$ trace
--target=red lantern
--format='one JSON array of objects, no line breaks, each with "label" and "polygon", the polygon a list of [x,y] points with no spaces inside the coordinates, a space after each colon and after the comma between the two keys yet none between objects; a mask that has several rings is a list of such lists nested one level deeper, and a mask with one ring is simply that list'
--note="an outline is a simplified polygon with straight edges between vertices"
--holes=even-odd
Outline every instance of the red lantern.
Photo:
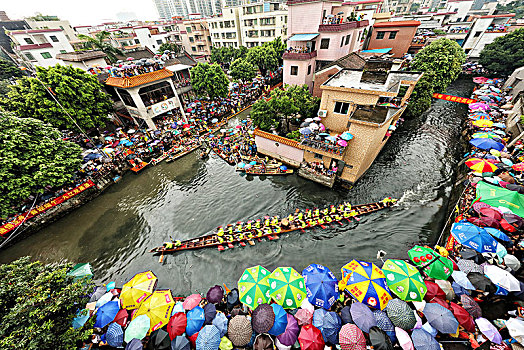
[{"label": "red lantern", "polygon": [[419,257],[414,257],[413,260],[415,263],[421,262],[420,261]]},{"label": "red lantern", "polygon": [[430,254],[427,254],[426,257],[429,261],[430,260],[434,257]]},{"label": "red lantern", "polygon": [[421,256],[423,257],[420,257],[420,259],[423,263],[424,262],[427,260],[425,256]]}]

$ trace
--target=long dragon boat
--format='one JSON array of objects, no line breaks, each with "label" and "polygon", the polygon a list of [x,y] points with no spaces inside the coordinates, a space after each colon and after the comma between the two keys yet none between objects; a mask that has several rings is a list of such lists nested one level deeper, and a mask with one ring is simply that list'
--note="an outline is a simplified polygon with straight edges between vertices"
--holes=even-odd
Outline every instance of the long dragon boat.
[{"label": "long dragon boat", "polygon": [[293,174],[293,169],[288,169],[284,171],[279,168],[274,168],[268,167],[263,171],[261,167],[257,166],[254,166],[254,167],[247,169],[237,167],[236,170],[237,171],[244,173],[248,175],[259,176],[277,176],[282,175],[280,176]]},{"label": "long dragon boat", "polygon": [[[222,234],[219,233],[221,227],[214,233],[182,241],[170,242],[162,246],[151,249],[149,252],[158,254],[173,253],[181,251],[216,247],[220,252],[227,248],[233,249],[237,243],[240,246],[255,245],[255,241],[264,238],[271,240],[278,239],[281,234],[297,231],[304,231],[305,229],[319,227],[324,228],[328,225],[335,223],[343,225],[343,219],[349,222],[352,218],[359,221],[359,216],[382,210],[390,207],[397,203],[395,199],[387,198],[381,201],[373,203],[353,206],[347,205],[340,205],[332,211],[332,207],[328,208],[328,214],[323,214],[324,210],[317,210],[302,212],[298,211],[291,216],[298,218],[301,212],[303,219],[295,219],[290,221],[286,218],[280,220],[275,224],[274,220],[270,225],[266,225],[267,220],[273,221],[276,217],[248,221],[249,229],[246,230],[246,226],[239,222],[222,228]],[[242,231],[227,232],[228,227],[237,227],[242,224]],[[308,212],[314,213],[318,211],[319,215],[307,218]],[[260,228],[255,228],[258,221]]]}]

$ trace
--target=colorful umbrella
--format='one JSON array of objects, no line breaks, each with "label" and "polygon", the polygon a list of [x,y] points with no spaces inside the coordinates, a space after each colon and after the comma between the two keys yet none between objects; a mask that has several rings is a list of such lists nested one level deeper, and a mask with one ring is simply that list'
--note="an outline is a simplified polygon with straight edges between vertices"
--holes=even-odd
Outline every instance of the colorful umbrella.
[{"label": "colorful umbrella", "polygon": [[494,172],[498,168],[492,163],[491,163],[484,159],[476,158],[469,158],[465,163],[469,168],[478,173]]},{"label": "colorful umbrella", "polygon": [[218,350],[221,341],[220,332],[215,326],[211,325],[206,325],[203,329],[199,331],[196,341],[196,350]]},{"label": "colorful umbrella", "polygon": [[191,336],[200,331],[200,330],[204,324],[205,320],[204,311],[200,306],[196,306],[187,313],[187,318],[186,335]]},{"label": "colorful umbrella", "polygon": [[224,295],[224,291],[222,287],[218,285],[215,285],[215,286],[209,289],[206,295],[206,299],[209,303],[213,303],[214,304],[218,303],[222,300]]},{"label": "colorful umbrella", "polygon": [[346,285],[346,290],[358,301],[379,309],[384,309],[391,298],[384,274],[381,269],[374,264],[357,260],[353,260],[341,268],[344,281]]},{"label": "colorful umbrella", "polygon": [[474,299],[467,295],[461,295],[460,299],[462,304],[462,307],[475,319],[481,317],[482,317],[482,311],[480,307]]},{"label": "colorful umbrella", "polygon": [[103,328],[114,320],[117,314],[120,309],[119,302],[117,301],[109,301],[98,309],[96,313],[96,320],[93,327]]},{"label": "colorful umbrella", "polygon": [[341,327],[341,322],[340,318],[337,314],[333,312],[329,312],[324,309],[318,309],[314,312],[312,325],[321,331],[325,343],[336,344],[338,343],[338,334]]},{"label": "colorful umbrella", "polygon": [[185,310],[190,310],[197,306],[198,306],[202,299],[202,296],[199,294],[193,294],[187,297],[186,297],[182,305]]},{"label": "colorful umbrella", "polygon": [[270,287],[268,282],[268,278],[270,274],[268,270],[261,266],[254,266],[246,269],[243,273],[238,282],[238,289],[240,293],[240,301],[253,310],[260,304],[269,302],[270,298],[269,291],[270,293]]},{"label": "colorful umbrella", "polygon": [[487,252],[496,253],[498,242],[482,228],[475,225],[471,223],[461,221],[452,225],[451,229],[451,233],[458,243],[471,248],[481,253]]},{"label": "colorful umbrella", "polygon": [[167,331],[169,335],[172,340],[181,335],[185,332],[187,325],[187,319],[185,314],[179,312],[172,315],[167,325]]},{"label": "colorful umbrella", "polygon": [[338,281],[332,272],[327,268],[318,264],[312,264],[302,271],[302,275],[304,279],[305,283],[308,300],[314,305],[318,307],[322,307],[328,310],[339,297],[338,286]]},{"label": "colorful umbrella", "polygon": [[287,324],[287,314],[285,310],[280,305],[276,304],[272,304],[271,306],[273,310],[275,316],[273,325],[271,328],[267,333],[271,335],[276,336],[281,335],[286,330]]},{"label": "colorful umbrella", "polygon": [[475,290],[475,288],[471,283],[467,277],[466,273],[462,271],[453,271],[452,276],[453,279],[457,284],[465,289],[470,290]]},{"label": "colorful umbrella", "polygon": [[293,309],[298,308],[306,297],[306,292],[304,279],[296,270],[291,267],[279,267],[272,272],[269,277],[268,280],[270,287],[270,295],[275,302],[287,309]]},{"label": "colorful umbrella", "polygon": [[130,310],[136,309],[139,307],[140,303],[144,301],[148,296],[152,294],[157,282],[157,278],[152,271],[147,271],[136,274],[130,281],[123,285],[120,295],[121,307]]},{"label": "colorful umbrella", "polygon": [[385,261],[382,269],[386,277],[386,281],[389,289],[401,299],[407,301],[422,301],[427,291],[426,286],[420,274],[416,268],[402,260],[395,260],[389,259]]},{"label": "colorful umbrella", "polygon": [[414,346],[412,341],[408,333],[404,330],[400,328],[396,327],[395,328],[395,333],[399,344],[403,350],[414,350]]},{"label": "colorful umbrella", "polygon": [[191,344],[187,337],[183,336],[177,336],[176,338],[171,341],[171,349],[174,350],[190,350],[191,348]]},{"label": "colorful umbrella", "polygon": [[521,291],[520,284],[517,278],[516,278],[508,271],[502,269],[496,266],[487,264],[489,265],[484,266],[484,273],[494,284],[507,290],[511,292],[517,292]]},{"label": "colorful umbrella", "polygon": [[298,341],[300,346],[300,349],[305,350],[323,350],[325,345],[321,332],[317,328],[312,325],[306,325],[302,327],[302,328],[298,337]]},{"label": "colorful umbrella", "polygon": [[483,119],[479,119],[481,120],[476,120],[472,122],[473,125],[479,127],[489,127],[493,126],[493,122],[489,120]]},{"label": "colorful umbrella", "polygon": [[360,329],[355,325],[350,323],[346,323],[341,329],[339,333],[339,342],[342,350],[366,350],[366,339],[364,335]]},{"label": "colorful umbrella", "polygon": [[136,312],[134,313],[133,318],[135,318],[141,315],[147,315],[150,319],[151,323],[150,328],[150,332],[157,330],[167,324],[171,315],[172,309],[175,304],[170,290],[155,290],[147,299],[142,302]]},{"label": "colorful umbrella", "polygon": [[82,328],[87,321],[90,317],[89,312],[89,310],[85,309],[78,311],[75,318],[73,319],[72,324],[73,329],[78,329]]},{"label": "colorful umbrella", "polygon": [[312,322],[313,312],[312,314],[309,310],[303,309],[299,309],[295,315],[294,316],[296,319],[299,325],[302,326],[306,324],[310,324]]},{"label": "colorful umbrella", "polygon": [[140,315],[132,320],[127,327],[125,331],[124,340],[128,344],[132,339],[136,338],[141,340],[148,334],[150,327],[150,318],[146,315]]},{"label": "colorful umbrella", "polygon": [[277,337],[278,341],[285,346],[292,346],[297,341],[299,332],[299,327],[297,321],[293,315],[286,313],[287,321],[287,325],[285,331]]},{"label": "colorful umbrella", "polygon": [[408,255],[411,261],[415,263],[415,266],[422,267],[424,271],[429,277],[437,279],[441,279],[446,280],[451,274],[453,270],[453,262],[447,258],[443,257],[435,251],[428,247],[423,247],[417,245],[408,251]]}]

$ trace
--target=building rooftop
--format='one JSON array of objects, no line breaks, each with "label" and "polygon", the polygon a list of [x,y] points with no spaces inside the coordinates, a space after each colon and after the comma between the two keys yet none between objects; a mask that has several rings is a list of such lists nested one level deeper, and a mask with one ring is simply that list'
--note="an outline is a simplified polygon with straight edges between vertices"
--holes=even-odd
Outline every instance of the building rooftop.
[{"label": "building rooftop", "polygon": [[330,68],[334,66],[338,66],[342,68],[363,69],[366,64],[366,60],[358,54],[354,52],[342,57],[337,60],[330,63],[325,66],[319,68],[316,72]]},{"label": "building rooftop", "polygon": [[323,86],[353,89],[357,89],[380,92],[398,92],[401,81],[417,81],[422,74],[419,72],[397,71],[384,71],[376,70],[376,71],[349,69],[343,69],[324,83]]},{"label": "building rooftop", "polygon": [[106,54],[104,52],[97,50],[89,50],[85,51],[78,51],[67,53],[62,53],[57,55],[56,58],[58,58],[67,61],[76,62],[80,62],[89,60],[93,59],[106,57]]},{"label": "building rooftop", "polygon": [[351,120],[356,120],[378,124],[381,124],[387,120],[396,113],[400,109],[396,108],[390,108],[383,106],[358,106],[351,116]]},{"label": "building rooftop", "polygon": [[147,48],[140,48],[133,51],[126,51],[123,56],[121,55],[116,55],[117,59],[126,61],[125,60],[129,57],[133,57],[134,59],[151,58],[155,55],[151,50],[146,47]]},{"label": "building rooftop", "polygon": [[410,20],[406,21],[400,21],[382,22],[376,23],[372,26],[375,28],[381,28],[402,27],[417,27],[422,23],[419,21],[413,20]]},{"label": "building rooftop", "polygon": [[115,86],[113,87],[130,88],[135,87],[160,80],[173,76],[172,72],[164,68],[159,70],[131,77],[123,77],[125,78],[117,77],[109,77],[105,82],[106,85]]},{"label": "building rooftop", "polygon": [[29,30],[13,31],[9,34],[17,35],[18,34],[34,34],[50,32],[60,32],[63,30],[61,29],[31,29]]}]

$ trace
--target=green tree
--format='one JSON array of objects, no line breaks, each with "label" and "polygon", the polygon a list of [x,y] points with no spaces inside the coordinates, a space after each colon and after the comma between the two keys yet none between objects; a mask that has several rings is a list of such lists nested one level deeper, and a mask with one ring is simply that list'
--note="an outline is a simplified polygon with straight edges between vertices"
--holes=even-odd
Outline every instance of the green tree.
[{"label": "green tree", "polygon": [[308,118],[312,118],[317,116],[317,113],[320,106],[320,98],[311,95],[308,86],[304,84],[305,85],[298,85],[286,86],[286,93],[294,102],[298,109],[298,113],[302,120]]},{"label": "green tree", "polygon": [[286,49],[286,45],[282,41],[281,37],[278,37],[273,40],[264,44],[265,45],[271,46],[275,51],[278,57],[279,63],[280,64],[282,64],[283,60],[282,58],[283,54]]},{"label": "green tree", "polygon": [[261,99],[256,102],[253,106],[251,113],[251,117],[255,125],[262,130],[269,131],[273,128],[277,128],[279,124],[278,120],[276,119],[272,108],[269,104],[265,99]]},{"label": "green tree", "polygon": [[519,19],[524,18],[524,3],[521,1],[513,1],[505,5],[499,4],[498,3],[496,8],[499,13],[515,13],[515,15],[514,19]]},{"label": "green tree", "polygon": [[23,76],[22,71],[14,64],[12,62],[2,58],[0,58],[0,80],[8,79],[11,78],[15,78]]},{"label": "green tree", "polygon": [[242,58],[238,58],[232,62],[230,68],[230,74],[233,79],[238,80],[245,82],[251,81],[256,75],[257,68],[252,64],[246,60]]},{"label": "green tree", "polygon": [[247,60],[258,68],[264,77],[268,70],[272,70],[278,67],[279,62],[279,58],[277,53],[273,47],[269,45],[263,46],[256,46],[249,49],[247,55]]},{"label": "green tree", "polygon": [[423,72],[434,72],[435,78],[432,83],[434,92],[444,92],[451,82],[455,80],[462,70],[461,64],[464,64],[466,57],[461,47],[455,41],[444,38],[440,38],[422,49],[415,57],[410,65],[411,70]]},{"label": "green tree", "polygon": [[[32,77],[24,77],[18,80],[17,84],[12,86],[7,99],[2,100],[3,106],[21,117],[39,119],[49,123],[58,128],[75,129],[75,125],[69,117],[57,104],[51,95],[51,93],[82,128],[92,128],[104,125],[109,120],[108,115],[112,110],[112,102],[108,95],[101,91],[102,86],[98,81],[96,76],[89,74],[82,70],[71,66],[57,65],[49,68],[37,67],[37,79]],[[45,84],[44,88],[41,82]],[[45,88],[50,88],[50,91]]]},{"label": "green tree", "polygon": [[204,96],[206,95],[213,99],[220,97],[226,97],[228,93],[229,80],[221,67],[217,64],[198,63],[197,65],[190,70],[191,81],[194,91],[200,96]]},{"label": "green tree", "polygon": [[480,63],[491,72],[508,76],[517,68],[524,66],[524,28],[519,29],[500,37],[496,38],[493,43],[486,45],[480,54]]},{"label": "green tree", "polygon": [[425,73],[422,77],[417,83],[410,97],[410,100],[406,112],[409,117],[415,117],[421,114],[431,107],[432,98],[433,90],[433,85],[432,80],[434,79],[434,75],[430,73]]},{"label": "green tree", "polygon": [[31,262],[28,256],[7,264],[0,265],[0,349],[24,349],[28,350],[47,349],[77,349],[77,341],[87,340],[92,332],[89,328],[93,321],[76,330],[71,327],[71,323],[77,311],[83,307],[89,299],[88,294],[92,287],[83,279],[75,281],[66,273],[73,265],[62,263],[50,265],[45,265],[40,262]]},{"label": "green tree", "polygon": [[106,31],[102,31],[95,34],[95,37],[87,36],[89,35],[79,34],[78,38],[87,42],[85,44],[87,48],[99,50],[103,52],[107,55],[108,60],[113,63],[117,61],[118,59],[116,55],[120,55],[123,56],[124,54],[121,50],[111,45],[110,33]]},{"label": "green tree", "polygon": [[224,54],[224,47],[218,47],[220,48],[214,47],[212,47],[211,50],[210,60],[212,63],[223,64],[224,61],[225,63]]},{"label": "green tree", "polygon": [[22,202],[32,195],[43,194],[45,186],[60,187],[73,181],[74,172],[79,168],[81,161],[81,148],[76,144],[62,140],[62,134],[50,125],[34,118],[19,118],[0,110],[0,163],[0,217],[4,217],[16,211]]},{"label": "green tree", "polygon": [[169,51],[172,53],[178,54],[182,52],[183,52],[183,50],[181,46],[173,42],[164,42],[159,46],[158,51],[159,54],[163,54],[165,51]]}]

